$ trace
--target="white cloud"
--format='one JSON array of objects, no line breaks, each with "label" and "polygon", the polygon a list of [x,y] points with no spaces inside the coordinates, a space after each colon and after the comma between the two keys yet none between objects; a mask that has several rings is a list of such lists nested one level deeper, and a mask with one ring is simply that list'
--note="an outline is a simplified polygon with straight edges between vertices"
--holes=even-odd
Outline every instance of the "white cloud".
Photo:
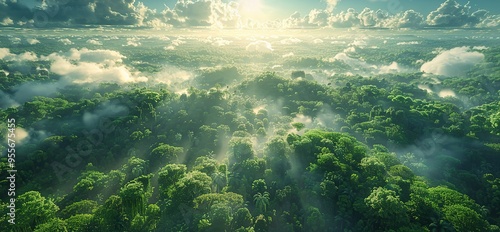
[{"label": "white cloud", "polygon": [[186,43],[186,41],[184,41],[180,38],[177,38],[177,39],[171,41],[171,44],[174,46],[178,46]]},{"label": "white cloud", "polygon": [[233,41],[222,39],[224,38],[217,37],[212,41],[212,45],[217,46],[219,47],[228,45],[232,43]]},{"label": "white cloud", "polygon": [[27,131],[23,128],[19,127],[16,127],[15,134],[16,142],[22,143],[23,141],[29,137],[29,135]]},{"label": "white cloud", "polygon": [[25,52],[21,54],[14,54],[10,53],[10,49],[6,48],[0,48],[0,60],[17,62],[30,61],[34,61],[38,60],[38,58],[36,54],[32,52]]},{"label": "white cloud", "polygon": [[0,48],[0,59],[4,59],[6,57],[11,55],[10,50],[9,48]]},{"label": "white cloud", "polygon": [[[101,49],[92,50],[85,48],[79,49],[73,48],[68,51],[70,52],[63,53],[64,58],[68,60],[82,62],[101,63],[109,66],[115,65],[115,63],[120,63],[125,56],[118,52],[117,51]],[[57,59],[61,55],[56,53],[55,53],[43,58],[48,59]]]},{"label": "white cloud", "polygon": [[292,52],[282,55],[283,58],[286,58],[294,56],[294,54],[295,53]]},{"label": "white cloud", "polygon": [[26,40],[30,45],[34,45],[40,43],[40,41],[34,38],[31,38]]},{"label": "white cloud", "polygon": [[325,42],[321,39],[317,38],[318,39],[314,39],[313,42],[313,43],[318,44]]},{"label": "white cloud", "polygon": [[115,82],[120,83],[147,81],[147,78],[140,75],[129,70],[125,65],[121,64],[123,58],[126,58],[118,52],[110,50],[90,50],[86,48],[82,48],[81,50],[75,49],[71,49],[67,54],[61,54],[55,53],[43,58],[52,61],[50,71],[56,74],[63,76],[65,80],[75,83]]},{"label": "white cloud", "polygon": [[362,47],[367,46],[367,43],[365,39],[356,39],[351,43],[347,45],[349,46],[353,46]]},{"label": "white cloud", "polygon": [[96,45],[100,46],[103,45],[102,42],[99,41],[94,39],[90,39],[86,41],[88,44]]},{"label": "white cloud", "polygon": [[13,25],[14,23],[14,22],[11,18],[7,17],[3,19],[0,23],[0,25],[7,26]]},{"label": "white cloud", "polygon": [[84,83],[107,82],[119,82],[117,83],[135,82],[142,79],[136,80],[131,73],[125,66],[105,67],[99,64],[95,63],[89,63],[83,62],[76,65],[72,64],[66,60],[56,60],[52,65],[50,70],[54,73],[64,76],[70,79],[75,83]]},{"label": "white cloud", "polygon": [[198,41],[200,41],[204,43],[210,44],[214,46],[220,47],[228,45],[232,43],[233,43],[233,41],[227,40],[221,37],[215,37],[209,36],[205,39],[198,39]]},{"label": "white cloud", "polygon": [[171,45],[164,47],[164,50],[174,50],[177,48],[175,46]]},{"label": "white cloud", "polygon": [[[409,71],[408,69],[401,66],[396,62],[392,62],[391,64],[387,65],[377,65],[368,63],[361,58],[354,58],[350,56],[345,51],[335,55],[333,58],[328,59],[329,62],[341,61],[351,67],[351,72],[343,74],[349,74],[349,73],[353,74],[368,75],[394,73],[399,73]],[[350,49],[345,49],[348,50]]]},{"label": "white cloud", "polygon": [[335,7],[337,6],[338,2],[340,2],[340,0],[326,0],[327,4],[327,10],[330,12],[332,12]]},{"label": "white cloud", "polygon": [[309,25],[313,25],[322,27],[328,25],[328,20],[330,16],[330,12],[325,10],[322,10],[314,9],[310,11],[307,17],[308,20],[307,21]]},{"label": "white cloud", "polygon": [[355,71],[371,71],[378,68],[377,67],[376,65],[371,65],[362,60],[357,59],[349,56],[345,53],[342,53],[344,52],[336,54],[334,58],[329,60],[332,61],[332,62],[336,60],[341,61],[350,66]]},{"label": "white cloud", "polygon": [[356,48],[352,46],[350,47],[349,47],[343,50],[344,53],[355,53],[356,52]]},{"label": "white cloud", "polygon": [[293,44],[297,44],[302,42],[303,41],[297,38],[289,37],[291,38],[284,39],[279,42],[282,44],[289,45]]},{"label": "white cloud", "polygon": [[155,14],[155,10],[148,9],[142,2],[137,2],[134,0],[110,1],[106,0],[81,0],[77,1],[57,0],[52,1],[42,1],[40,8],[40,10],[49,13],[49,15],[51,22],[70,22],[74,24],[115,25],[143,25],[145,20]]},{"label": "white cloud", "polygon": [[128,46],[137,47],[141,45],[141,43],[137,41],[132,40],[128,40],[126,44],[122,46]]},{"label": "white cloud", "polygon": [[195,75],[191,72],[184,70],[177,68],[179,67],[171,66],[165,66],[161,71],[155,74],[153,78],[157,82],[171,85],[174,84],[181,84],[190,80],[193,79]]},{"label": "white cloud", "polygon": [[41,83],[36,81],[24,83],[13,87],[14,94],[10,96],[0,91],[0,106],[5,107],[15,106],[30,100],[35,96],[53,97],[60,89],[72,84],[112,82],[118,83],[143,82],[148,80],[138,72],[134,72],[122,63],[122,59],[126,57],[117,52],[110,50],[90,50],[86,48],[79,49],[72,49],[66,52],[53,53],[47,56],[41,56],[39,60],[36,54],[29,52],[18,54],[12,54],[7,48],[0,48],[0,59],[21,64],[25,61],[33,61],[40,60],[50,62],[50,73],[62,76],[57,81],[45,83]]},{"label": "white cloud", "polygon": [[271,52],[274,50],[269,42],[261,40],[257,40],[257,41],[252,42],[247,45],[246,48],[247,51],[266,52]]},{"label": "white cloud", "polygon": [[346,11],[343,11],[336,15],[332,15],[329,19],[329,25],[336,27],[344,28],[345,27],[353,27],[358,26],[360,25],[360,21],[358,17],[358,13],[352,8],[350,8]]},{"label": "white cloud", "polygon": [[475,65],[483,61],[485,56],[481,53],[476,51],[470,51],[470,47],[457,47],[450,50],[444,51],[439,54],[432,60],[422,65],[421,71],[438,75],[449,76],[459,76],[464,75],[468,71]]},{"label": "white cloud", "polygon": [[500,16],[496,15],[490,15],[488,11],[484,10],[470,11],[471,7],[469,3],[463,6],[452,0],[447,0],[437,9],[425,17],[420,13],[413,10],[409,10],[392,15],[383,10],[374,10],[366,8],[359,13],[355,10],[351,8],[333,15],[331,10],[331,6],[335,6],[338,1],[332,1],[332,4],[326,10],[318,9],[311,10],[307,16],[301,18],[299,13],[296,12],[286,19],[282,21],[282,26],[286,28],[320,26],[328,26],[340,28],[351,27],[371,27],[394,28],[419,28],[427,26],[450,27],[496,27],[500,26]]},{"label": "white cloud", "polygon": [[422,90],[426,91],[427,93],[431,93],[433,92],[428,85],[419,84],[417,87]]},{"label": "white cloud", "polygon": [[485,19],[483,20],[477,25],[476,26],[480,28],[496,28],[500,27],[500,15],[487,15]]},{"label": "white cloud", "polygon": [[137,47],[141,45],[140,38],[134,37],[129,37],[131,38],[127,38],[127,43],[124,45],[121,46],[128,46]]},{"label": "white cloud", "polygon": [[390,18],[386,21],[383,23],[384,27],[395,28],[419,28],[423,26],[424,24],[424,16],[421,14],[413,10],[407,10],[406,12],[400,13]]},{"label": "white cloud", "polygon": [[430,12],[428,16],[426,21],[428,25],[432,26],[443,27],[461,27],[466,26],[473,27],[479,24],[487,18],[487,11],[483,10],[476,11],[471,14],[470,11],[471,7],[469,2],[463,6],[458,3],[454,0],[446,0],[434,11]]},{"label": "white cloud", "polygon": [[456,95],[454,91],[447,89],[445,90],[441,90],[438,94],[438,96],[442,98],[451,97],[456,97]]},{"label": "white cloud", "polygon": [[[471,4],[460,5],[454,0],[447,0],[440,6],[425,17],[412,9],[392,15],[383,10],[365,8],[360,13],[352,9],[334,14],[334,10],[341,0],[321,0],[327,4],[325,9],[311,9],[304,18],[297,11],[284,20],[266,21],[256,21],[258,11],[254,11],[254,15],[243,13],[247,18],[243,22],[240,10],[245,5],[252,5],[238,0],[177,0],[172,8],[167,7],[161,12],[148,8],[141,2],[134,0],[115,1],[101,0],[82,0],[76,1],[55,0],[42,2],[40,10],[48,12],[58,9],[64,9],[50,16],[51,23],[63,23],[59,25],[78,24],[109,25],[129,25],[142,26],[160,29],[175,27],[187,27],[236,28],[266,28],[323,27],[327,26],[338,27],[378,27],[401,28],[419,28],[425,26],[450,27],[500,27],[500,17],[483,10],[471,11]],[[0,12],[7,12],[0,19],[0,25],[7,26],[34,23],[34,20],[25,20],[33,16],[33,10],[14,0],[0,0]],[[391,2],[388,0],[368,0],[374,2]]]},{"label": "white cloud", "polygon": [[388,17],[387,13],[381,10],[377,10],[375,11],[368,8],[366,8],[358,15],[358,19],[360,20],[360,26],[367,27],[369,27],[380,26],[381,22],[387,18]]},{"label": "white cloud", "polygon": [[395,44],[397,45],[418,45],[421,43],[417,41],[406,41],[404,42],[399,42]]},{"label": "white cloud", "polygon": [[152,28],[157,30],[168,29],[172,27],[172,25],[168,24],[161,19],[159,18],[154,18],[150,20],[145,22],[145,25]]},{"label": "white cloud", "polygon": [[170,41],[171,39],[169,37],[165,36],[162,36],[158,38],[159,40],[166,41]]},{"label": "white cloud", "polygon": [[71,45],[74,43],[72,41],[67,38],[63,38],[65,39],[59,39],[59,42],[63,43],[65,45]]},{"label": "white cloud", "polygon": [[234,2],[225,3],[220,0],[178,0],[173,9],[167,7],[161,14],[164,19],[167,23],[177,27],[204,26],[208,26],[218,28],[239,28],[241,25],[240,15],[238,11],[238,4]]},{"label": "white cloud", "polygon": [[334,15],[331,11],[326,10],[316,9],[311,10],[308,15],[303,18],[300,17],[300,13],[296,12],[286,19],[281,22],[284,28],[302,27],[329,26],[338,28],[355,27],[372,27],[395,28],[418,28],[424,25],[424,19],[423,15],[413,10],[409,10],[391,16],[385,10],[373,10],[369,8],[364,8],[359,14],[354,8],[350,8],[346,11],[342,11]]},{"label": "white cloud", "polygon": [[294,28],[300,25],[302,22],[303,21],[299,12],[295,11],[294,13],[287,18],[282,21],[281,24],[282,24],[281,27],[286,28]]},{"label": "white cloud", "polygon": [[344,41],[334,40],[336,41],[332,41],[329,43],[337,45],[341,44],[345,44],[348,42]]},{"label": "white cloud", "polygon": [[380,67],[379,66],[379,71],[381,74],[390,73],[398,73],[404,70],[403,69],[397,62],[394,62],[389,65],[386,66],[384,65]]},{"label": "white cloud", "polygon": [[475,46],[471,49],[476,50],[486,50],[489,48],[485,46]]}]

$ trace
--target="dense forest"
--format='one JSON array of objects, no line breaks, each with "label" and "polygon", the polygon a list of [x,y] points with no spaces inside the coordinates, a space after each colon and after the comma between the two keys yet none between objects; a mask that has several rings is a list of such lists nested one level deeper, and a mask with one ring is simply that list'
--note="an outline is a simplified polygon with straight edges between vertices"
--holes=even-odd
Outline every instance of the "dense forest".
[{"label": "dense forest", "polygon": [[[21,105],[0,110],[1,122],[15,117],[17,127],[32,128],[40,133],[29,138],[31,142],[17,146],[17,175],[16,225],[8,225],[8,199],[2,193],[1,231],[299,231],[500,231],[500,160],[500,48],[485,50],[487,63],[462,77],[443,79],[439,84],[422,73],[375,75],[371,77],[336,75],[329,77],[326,85],[309,78],[292,78],[272,72],[263,72],[254,76],[245,76],[236,67],[224,67],[201,74],[185,93],[175,93],[163,85],[134,84],[125,88],[114,83],[103,83],[91,88],[68,86],[59,90],[57,97],[35,97]],[[15,85],[38,77],[16,73],[1,79],[1,90],[8,93]],[[416,86],[427,81],[432,90],[453,89],[467,98],[466,102],[453,97],[442,98]],[[44,82],[57,82],[57,74],[40,80]],[[9,181],[3,178],[0,189],[8,189]],[[6,158],[2,158],[2,173],[8,169]],[[2,138],[7,132],[6,124],[2,125]],[[43,136],[40,131],[51,131]]]}]

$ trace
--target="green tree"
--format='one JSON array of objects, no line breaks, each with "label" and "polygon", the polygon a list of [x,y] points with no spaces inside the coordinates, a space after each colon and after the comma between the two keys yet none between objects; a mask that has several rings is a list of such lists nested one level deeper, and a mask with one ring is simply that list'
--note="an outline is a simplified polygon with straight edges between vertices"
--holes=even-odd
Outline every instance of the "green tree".
[{"label": "green tree", "polygon": [[64,221],[58,218],[54,218],[49,221],[36,227],[37,228],[33,231],[36,232],[68,232],[67,227],[67,223]]},{"label": "green tree", "polygon": [[179,156],[183,153],[183,148],[181,147],[176,147],[166,144],[160,143],[157,147],[152,150],[150,154],[150,164],[154,166],[153,169],[154,170],[158,167],[160,167],[169,163],[172,163],[176,161]]},{"label": "green tree", "polygon": [[127,180],[131,180],[135,178],[148,173],[148,166],[147,161],[144,160],[136,157],[131,157],[127,162],[127,163],[123,165],[122,170],[126,175],[127,176]]},{"label": "green tree", "polygon": [[233,137],[229,143],[230,148],[228,149],[231,153],[230,160],[230,165],[234,164],[235,163],[240,163],[248,159],[249,159],[253,158],[254,154],[251,141],[247,138],[245,138]]},{"label": "green tree", "polygon": [[78,183],[74,186],[73,187],[73,191],[75,195],[76,198],[79,199],[91,198],[98,193],[101,192],[104,186],[102,185],[102,181],[106,176],[104,173],[96,171],[86,171],[82,173],[78,179],[79,179]]},{"label": "green tree", "polygon": [[456,204],[447,206],[443,209],[444,216],[445,214],[445,219],[452,223],[455,228],[457,232],[473,232],[488,231],[490,225],[482,217],[482,216],[475,211],[463,205]]},{"label": "green tree", "polygon": [[233,230],[235,230],[242,227],[247,228],[251,226],[253,221],[252,215],[251,215],[250,211],[246,208],[239,208],[233,217],[232,226]]},{"label": "green tree", "polygon": [[396,229],[400,227],[409,223],[409,219],[407,214],[407,210],[403,202],[399,198],[394,191],[386,189],[381,187],[378,187],[373,189],[369,196],[364,200],[367,209],[366,213],[369,219],[370,224],[374,226],[374,228],[387,230],[390,229]]},{"label": "green tree", "polygon": [[269,203],[270,197],[268,192],[264,192],[263,194],[259,192],[260,193],[255,194],[254,197],[255,206],[256,206],[260,213],[266,213],[270,202]]},{"label": "green tree", "polygon": [[313,207],[309,207],[307,211],[307,217],[305,221],[304,229],[307,231],[316,232],[325,231],[325,220],[322,214],[318,208]]},{"label": "green tree", "polygon": [[360,165],[362,169],[362,173],[361,173],[365,180],[364,182],[370,187],[379,186],[383,185],[385,181],[386,172],[385,165],[376,158],[376,157],[371,156],[369,157],[363,158]]},{"label": "green tree", "polygon": [[171,199],[175,206],[176,205],[181,204],[185,204],[189,206],[193,206],[193,200],[197,197],[203,194],[211,193],[211,187],[212,180],[209,176],[204,173],[197,171],[193,171],[188,173],[178,181],[176,183],[174,188],[172,192],[172,197]]},{"label": "green tree", "polygon": [[443,186],[439,186],[437,187],[429,188],[429,198],[436,204],[441,208],[448,206],[459,204],[469,208],[475,209],[477,213],[478,209],[479,211],[479,206],[471,199],[466,195],[454,190],[448,188]]},{"label": "green tree", "polygon": [[134,218],[131,223],[131,229],[129,229],[133,232],[143,232],[154,231],[157,229],[157,225],[160,219],[161,214],[160,209],[157,205],[153,204],[148,205],[148,206],[144,215],[137,214]]},{"label": "green tree", "polygon": [[43,224],[49,221],[54,218],[56,213],[59,209],[59,207],[53,203],[53,201],[42,196],[39,192],[35,191],[30,191],[21,195],[17,198],[16,205],[18,207],[18,211],[16,213],[16,223],[15,228],[20,231],[33,230],[39,225]]},{"label": "green tree", "polygon": [[490,121],[492,128],[492,129],[491,133],[496,135],[500,135],[500,112],[495,113],[490,116]]},{"label": "green tree", "polygon": [[186,175],[187,169],[186,165],[182,164],[169,164],[159,170],[158,175],[158,180],[160,193],[160,197],[163,199],[168,197],[173,189],[174,184],[179,180]]},{"label": "green tree", "polygon": [[227,180],[226,173],[218,171],[212,173],[211,177],[213,182],[212,185],[216,193],[217,192],[218,192],[227,185]]},{"label": "green tree", "polygon": [[96,212],[93,220],[90,227],[95,231],[125,231],[128,226],[128,222],[129,220],[126,216],[123,209],[123,204],[122,199],[118,196],[112,194],[106,201]]},{"label": "green tree", "polygon": [[266,159],[269,166],[275,175],[276,174],[281,180],[285,177],[286,173],[291,167],[289,159],[290,158],[291,150],[286,141],[281,138],[273,138],[266,144],[265,151]]},{"label": "green tree", "polygon": [[433,221],[428,227],[431,232],[452,232],[456,231],[452,224],[448,221],[443,219],[437,218],[433,218]]},{"label": "green tree", "polygon": [[253,181],[252,186],[252,190],[254,194],[261,193],[267,191],[267,187],[266,183],[264,179],[260,179]]},{"label": "green tree", "polygon": [[91,214],[77,214],[72,216],[65,220],[67,227],[68,231],[75,232],[91,232],[90,230],[90,226],[92,222],[94,216]]},{"label": "green tree", "polygon": [[92,214],[98,207],[99,206],[97,202],[92,200],[81,200],[83,201],[78,201],[71,204],[67,206],[62,210],[61,211],[61,216],[64,218],[68,218],[74,215],[81,214]]},{"label": "green tree", "polygon": [[196,158],[195,163],[193,169],[204,173],[210,176],[217,171],[217,167],[218,165],[216,160],[212,158],[206,156],[203,156]]},{"label": "green tree", "polygon": [[232,219],[231,214],[231,209],[228,205],[224,204],[213,204],[208,214],[210,221],[212,225],[211,227],[211,231],[229,231],[230,227],[230,223]]},{"label": "green tree", "polygon": [[269,227],[269,222],[264,215],[261,214],[255,218],[254,228],[256,232],[267,232]]},{"label": "green tree", "polygon": [[143,183],[134,180],[128,183],[121,189],[120,194],[123,204],[124,211],[129,219],[133,219],[137,214],[144,215],[146,209],[147,197],[147,186],[144,186]]}]

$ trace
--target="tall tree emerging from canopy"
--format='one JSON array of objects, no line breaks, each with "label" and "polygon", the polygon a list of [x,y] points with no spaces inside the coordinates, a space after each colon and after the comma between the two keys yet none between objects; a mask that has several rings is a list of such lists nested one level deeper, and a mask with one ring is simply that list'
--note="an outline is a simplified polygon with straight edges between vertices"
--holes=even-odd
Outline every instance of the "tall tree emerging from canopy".
[{"label": "tall tree emerging from canopy", "polygon": [[263,194],[259,192],[260,193],[255,194],[254,197],[255,206],[259,209],[259,212],[263,214],[266,213],[270,202],[269,201],[270,197],[268,192],[264,192]]}]

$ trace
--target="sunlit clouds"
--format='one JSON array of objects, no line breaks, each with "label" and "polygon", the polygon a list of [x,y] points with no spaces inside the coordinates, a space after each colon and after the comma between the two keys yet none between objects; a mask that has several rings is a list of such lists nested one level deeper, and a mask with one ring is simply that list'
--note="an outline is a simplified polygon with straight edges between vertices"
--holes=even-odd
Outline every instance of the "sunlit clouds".
[{"label": "sunlit clouds", "polygon": [[[141,2],[135,1],[128,1],[112,2],[100,0],[86,0],[77,2],[69,1],[44,1],[38,8],[46,13],[43,23],[33,19],[33,10],[17,1],[0,2],[0,11],[8,14],[0,16],[0,26],[27,26],[62,27],[80,25],[122,25],[160,29],[202,27],[217,29],[228,28],[249,29],[298,28],[322,27],[343,28],[355,27],[366,28],[424,28],[428,27],[477,28],[491,28],[500,26],[500,16],[492,13],[485,9],[476,8],[469,3],[463,5],[454,0],[447,0],[430,12],[419,12],[414,9],[395,11],[388,9],[372,9],[368,7],[362,8],[346,8],[338,9],[339,2],[348,5],[348,1],[332,0],[326,0],[319,3],[312,4],[310,9],[301,9],[301,12],[296,12],[295,2],[279,5],[269,1],[261,0],[237,0],[233,1],[211,0],[178,0],[172,5],[159,9],[149,8]],[[55,8],[58,12],[52,12]]]},{"label": "sunlit clouds", "polygon": [[439,54],[432,60],[423,64],[421,68],[421,71],[438,75],[449,76],[459,76],[463,75],[468,71],[475,65],[481,62],[484,58],[484,54],[474,51],[470,51],[470,47],[458,47],[450,50],[444,51]]}]

